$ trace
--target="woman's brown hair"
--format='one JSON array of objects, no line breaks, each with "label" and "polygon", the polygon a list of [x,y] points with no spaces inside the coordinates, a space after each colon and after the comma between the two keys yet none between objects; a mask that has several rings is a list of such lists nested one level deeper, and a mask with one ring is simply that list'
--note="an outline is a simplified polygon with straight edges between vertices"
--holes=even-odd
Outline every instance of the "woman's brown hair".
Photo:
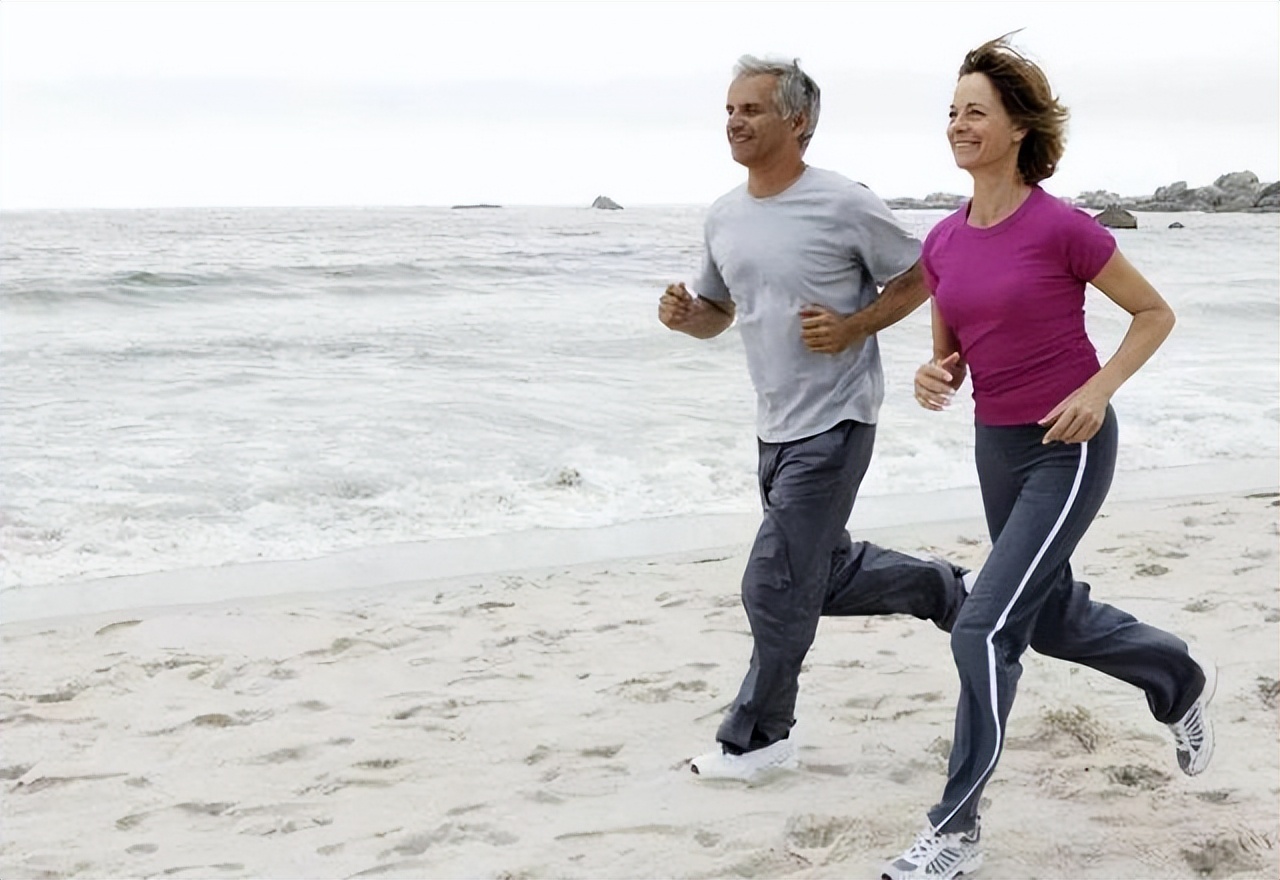
[{"label": "woman's brown hair", "polygon": [[1011,46],[1008,41],[1011,33],[983,44],[967,53],[959,70],[959,77],[975,73],[983,74],[989,79],[1000,96],[1002,104],[1015,127],[1026,130],[1026,134],[1020,145],[1017,165],[1020,176],[1026,184],[1033,185],[1052,176],[1064,152],[1068,110],[1054,96],[1047,78],[1041,69]]}]

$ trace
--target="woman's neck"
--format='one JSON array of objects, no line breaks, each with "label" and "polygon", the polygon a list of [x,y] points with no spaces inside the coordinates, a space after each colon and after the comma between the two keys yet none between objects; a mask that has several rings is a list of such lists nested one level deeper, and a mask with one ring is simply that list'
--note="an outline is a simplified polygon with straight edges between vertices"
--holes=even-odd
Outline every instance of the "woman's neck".
[{"label": "woman's neck", "polygon": [[970,226],[985,228],[996,225],[1015,213],[1031,193],[1032,187],[1021,180],[1015,169],[1013,174],[1005,173],[990,175],[974,174],[974,192],[970,202],[967,221]]}]

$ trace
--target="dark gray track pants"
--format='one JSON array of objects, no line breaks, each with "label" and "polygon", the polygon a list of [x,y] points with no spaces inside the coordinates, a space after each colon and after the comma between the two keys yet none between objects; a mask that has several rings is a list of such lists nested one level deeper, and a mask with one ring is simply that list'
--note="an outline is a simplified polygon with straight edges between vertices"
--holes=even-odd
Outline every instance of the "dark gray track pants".
[{"label": "dark gray track pants", "polygon": [[1115,414],[1109,407],[1103,427],[1087,444],[1041,444],[1045,429],[1038,426],[976,427],[975,455],[992,550],[952,628],[951,644],[961,683],[948,779],[941,802],[928,813],[933,828],[947,833],[971,830],[976,823],[979,797],[999,758],[1021,668],[1019,659],[1029,645],[1041,654],[1083,664],[1143,689],[1154,718],[1166,724],[1182,717],[1204,688],[1204,675],[1181,640],[1111,606],[1091,601],[1087,584],[1074,580],[1068,559],[1104,502],[1114,472],[1118,432]]},{"label": "dark gray track pants", "polygon": [[846,421],[815,437],[779,444],[759,442],[759,477],[764,515],[742,581],[742,597],[753,638],[753,654],[740,691],[717,733],[718,741],[743,751],[762,747],[787,737],[794,722],[800,667],[814,639],[820,617],[907,613],[949,629],[964,598],[962,571],[939,561],[925,561],[862,542],[852,542],[846,528],[857,491],[870,463],[876,426]]}]

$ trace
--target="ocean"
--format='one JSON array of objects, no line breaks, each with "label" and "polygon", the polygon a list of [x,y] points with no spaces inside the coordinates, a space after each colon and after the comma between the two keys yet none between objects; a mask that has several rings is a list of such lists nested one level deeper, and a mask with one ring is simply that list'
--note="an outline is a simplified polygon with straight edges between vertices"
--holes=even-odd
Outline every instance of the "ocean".
[{"label": "ocean", "polygon": [[[567,529],[593,530],[674,517],[756,513],[754,403],[736,330],[705,343],[669,332],[656,321],[656,301],[666,283],[693,277],[700,259],[703,205],[602,211],[576,207],[158,210],[6,212],[0,215],[1,591],[246,562],[316,559],[343,551]],[[1260,485],[1274,480],[1280,431],[1280,215],[1140,214],[1140,229],[1116,231],[1122,249],[1172,304],[1180,320],[1169,342],[1114,400],[1121,421],[1120,473],[1184,466],[1257,462]],[[945,415],[923,411],[910,396],[913,370],[930,352],[927,309],[880,335],[888,390],[864,498],[973,487],[972,408],[966,392]],[[1089,332],[1104,357],[1120,342],[1128,317],[1097,291],[1089,292]],[[902,211],[902,224],[922,236],[945,211]]]}]

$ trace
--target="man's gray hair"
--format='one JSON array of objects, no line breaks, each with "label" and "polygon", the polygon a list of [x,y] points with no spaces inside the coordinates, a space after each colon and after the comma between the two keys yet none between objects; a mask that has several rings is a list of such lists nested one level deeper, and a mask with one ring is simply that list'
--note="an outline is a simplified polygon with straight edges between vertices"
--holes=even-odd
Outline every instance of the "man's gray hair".
[{"label": "man's gray hair", "polygon": [[774,96],[775,105],[784,119],[790,119],[803,112],[806,118],[806,126],[799,139],[802,150],[807,147],[816,129],[820,111],[820,91],[814,80],[800,68],[798,58],[790,61],[744,55],[738,59],[734,69],[734,78],[767,74],[776,77],[776,86]]}]

